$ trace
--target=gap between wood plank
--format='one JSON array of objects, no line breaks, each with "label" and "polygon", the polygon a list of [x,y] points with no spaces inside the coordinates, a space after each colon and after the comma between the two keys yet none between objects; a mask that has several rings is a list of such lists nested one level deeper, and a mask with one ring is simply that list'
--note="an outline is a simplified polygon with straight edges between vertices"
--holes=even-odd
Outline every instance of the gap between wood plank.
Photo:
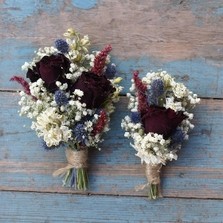
[{"label": "gap between wood plank", "polygon": [[[78,196],[96,196],[115,197],[132,197],[143,198],[147,198],[147,196],[139,195],[131,195],[113,194],[105,193],[107,194],[97,193],[90,193],[78,192],[78,191],[75,193],[65,192],[47,191],[48,190],[44,191],[26,190],[19,190],[11,189],[13,190],[7,189],[8,190],[0,188],[0,192],[9,192],[24,193],[28,193],[45,194],[56,194],[67,195],[69,194],[73,196],[77,195]],[[223,199],[219,198],[206,198],[190,197],[184,197],[176,196],[178,197],[170,196],[164,196],[158,199],[183,199],[188,200],[186,199],[201,200],[215,200],[220,201],[218,200],[223,200]],[[149,202],[149,199],[148,200]]]}]

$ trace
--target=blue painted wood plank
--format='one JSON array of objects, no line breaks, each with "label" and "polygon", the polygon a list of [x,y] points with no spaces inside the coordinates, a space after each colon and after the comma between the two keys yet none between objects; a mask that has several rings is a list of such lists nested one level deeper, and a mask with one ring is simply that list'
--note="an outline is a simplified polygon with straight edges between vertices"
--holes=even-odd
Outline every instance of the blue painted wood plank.
[{"label": "blue painted wood plank", "polygon": [[113,51],[114,61],[117,63],[120,74],[124,79],[123,84],[125,87],[123,93],[127,92],[129,87],[132,70],[139,69],[142,75],[151,70],[164,69],[174,75],[176,79],[183,82],[193,91],[204,97],[218,98],[222,98],[223,92],[223,77],[222,60],[223,48],[222,33],[223,25],[222,2],[218,0],[186,1],[160,1],[152,0],[148,2],[138,2],[130,1],[120,2],[119,0],[111,1],[95,1],[91,0],[83,1],[69,1],[65,0],[47,1],[24,0],[25,2],[8,0],[0,2],[0,49],[0,89],[19,89],[18,84],[7,82],[12,75],[21,73],[20,67],[24,62],[32,59],[32,52],[39,47],[52,45],[55,39],[61,37],[62,33],[69,27],[73,26],[82,33],[89,34],[93,44],[97,49],[101,49],[105,45],[109,43],[114,47]]},{"label": "blue painted wood plank", "polygon": [[110,222],[117,223],[155,222],[160,223],[173,222],[216,223],[222,222],[223,216],[222,210],[223,206],[222,201],[216,200],[205,200],[179,199],[162,199],[152,202],[145,198],[131,197],[101,196],[88,196],[57,194],[51,194],[8,192],[0,192],[1,201],[0,202],[1,206],[0,213],[0,222],[9,223],[30,222],[35,223],[46,222],[44,223],[53,222],[57,223],[72,222],[85,222],[106,223]]},{"label": "blue painted wood plank", "polygon": [[[163,195],[167,197],[223,198],[223,175],[222,148],[223,140],[221,136],[222,130],[223,105],[221,100],[210,100],[203,100],[195,111],[195,128],[191,134],[191,139],[185,144],[180,152],[178,160],[167,164],[167,167],[163,167],[162,179]],[[1,92],[0,97],[1,106],[0,111],[0,189],[4,190],[33,191],[71,193],[78,193],[71,189],[61,187],[61,180],[57,178],[53,178],[51,174],[55,170],[65,165],[65,157],[63,149],[47,152],[40,147],[40,143],[34,132],[29,128],[30,122],[25,118],[20,118],[17,113],[18,107],[17,102],[19,98],[16,93],[6,93]],[[138,185],[146,182],[143,166],[141,166],[139,158],[135,156],[135,151],[130,146],[128,140],[124,138],[120,125],[121,120],[127,113],[127,101],[125,97],[122,97],[112,118],[111,131],[105,135],[105,141],[102,145],[102,151],[91,151],[89,159],[90,167],[89,171],[90,181],[90,193],[99,194],[131,195],[146,196],[146,191],[136,192],[134,188]],[[22,127],[25,123],[26,127]]]},{"label": "blue painted wood plank", "polygon": [[[170,62],[162,62],[146,57],[135,58],[122,60],[115,56],[112,61],[117,64],[117,69],[123,80],[121,84],[124,88],[121,94],[126,94],[129,90],[131,83],[132,74],[134,70],[140,70],[140,77],[151,71],[165,70],[175,77],[176,81],[182,82],[192,91],[202,97],[222,98],[223,94],[223,68],[210,64],[204,59],[200,58],[200,59],[195,58],[192,60],[178,60]],[[27,76],[21,69],[21,65],[23,65],[25,61],[30,61],[34,54],[34,50],[38,48],[31,43],[29,43],[11,39],[9,39],[0,42],[0,47],[2,48],[1,55],[2,59],[0,62],[0,89],[12,89],[17,90],[22,88],[17,83],[11,82],[8,80],[14,75]]]}]

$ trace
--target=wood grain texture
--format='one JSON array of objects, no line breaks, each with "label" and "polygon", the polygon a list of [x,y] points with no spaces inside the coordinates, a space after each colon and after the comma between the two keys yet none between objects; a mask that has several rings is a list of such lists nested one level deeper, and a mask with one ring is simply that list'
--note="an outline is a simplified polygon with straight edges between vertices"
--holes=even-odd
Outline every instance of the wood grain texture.
[{"label": "wood grain texture", "polygon": [[41,46],[51,46],[56,38],[60,38],[68,27],[74,27],[84,34],[89,34],[95,48],[100,49],[109,43],[113,46],[113,57],[118,66],[119,73],[124,79],[123,85],[125,86],[124,93],[128,92],[132,70],[139,69],[143,75],[151,70],[165,69],[201,96],[215,98],[221,98],[223,93],[223,71],[222,67],[223,43],[222,37],[223,23],[222,2],[218,0],[211,1],[207,0],[192,1],[172,0],[162,0],[138,1],[134,0],[122,1],[117,0],[111,1],[78,1],[65,0],[57,1],[32,0],[24,2],[8,0],[0,3],[0,36],[1,40],[0,44],[1,50],[0,59],[0,89],[18,89],[18,85],[8,82],[11,75],[21,73],[20,68],[23,63],[32,59],[34,50]]},{"label": "wood grain texture", "polygon": [[[1,199],[0,202],[1,206],[0,213],[0,221],[7,223],[18,223],[22,222],[33,223],[59,223],[80,222],[103,223],[131,223],[140,222],[151,223],[155,222],[160,223],[174,222],[213,223],[221,223],[223,218],[222,209],[222,202],[217,200],[213,201],[209,200],[204,201],[198,199],[194,200],[184,199],[161,199],[155,202],[148,202],[146,198],[130,197],[102,196],[89,196],[57,194],[22,193],[16,192],[0,192]],[[12,202],[15,204],[12,207]]]},{"label": "wood grain texture", "polygon": [[[223,198],[223,179],[222,146],[223,142],[219,135],[222,131],[223,103],[219,100],[202,100],[202,102],[195,111],[195,116],[194,123],[196,127],[191,133],[191,137],[180,152],[178,160],[167,165],[167,167],[163,167],[162,178],[163,195],[166,197]],[[46,192],[77,193],[75,190],[61,187],[61,180],[51,176],[53,171],[65,165],[65,157],[63,149],[47,152],[41,149],[40,143],[34,132],[29,129],[30,122],[27,119],[18,117],[17,112],[19,108],[17,105],[18,95],[14,93],[0,93],[0,100],[3,104],[0,115],[1,127],[1,132],[0,143],[1,147],[0,154],[1,159],[0,164],[0,190],[7,190],[30,191]],[[131,195],[146,196],[146,191],[136,192],[135,188],[137,185],[145,183],[144,167],[140,165],[140,159],[134,155],[134,149],[130,147],[129,141],[123,137],[124,132],[120,127],[121,120],[127,113],[127,99],[123,96],[117,106],[117,110],[112,118],[111,131],[105,135],[105,141],[101,146],[103,151],[91,151],[89,159],[90,166],[89,170],[90,182],[90,189],[87,193],[97,194],[124,195]],[[6,109],[8,114],[3,114]],[[22,124],[26,125],[25,129]]]},{"label": "wood grain texture", "polygon": [[[146,1],[134,0],[16,0],[0,0],[0,139],[0,223],[27,222],[37,223],[66,222],[166,222],[201,222],[218,223],[223,222],[223,137],[223,96],[223,30],[223,0],[150,0]],[[105,137],[105,142],[101,145],[102,151],[91,151],[89,155],[89,171],[90,189],[86,192],[78,192],[72,189],[62,187],[60,178],[52,178],[52,172],[65,165],[64,149],[48,152],[42,149],[39,140],[30,128],[30,120],[17,116],[19,94],[11,92],[20,89],[19,85],[8,80],[14,75],[26,75],[19,69],[24,62],[32,60],[35,50],[40,47],[51,46],[57,38],[61,38],[65,30],[72,26],[83,34],[88,34],[91,40],[93,49],[100,49],[109,43],[113,46],[112,59],[116,64],[120,75],[123,79],[122,84],[125,88],[121,94],[125,95],[128,91],[133,70],[139,70],[141,75],[145,75],[148,71],[162,69],[167,71],[201,97],[205,98],[195,110],[195,129],[191,132],[189,141],[185,143],[179,154],[179,159],[162,168],[162,185],[164,198],[154,202],[147,201],[147,191],[136,192],[135,186],[146,183],[144,169],[129,142],[123,135],[120,125],[121,120],[127,113],[127,99],[123,96],[117,106],[117,110],[112,117],[111,130]]]}]

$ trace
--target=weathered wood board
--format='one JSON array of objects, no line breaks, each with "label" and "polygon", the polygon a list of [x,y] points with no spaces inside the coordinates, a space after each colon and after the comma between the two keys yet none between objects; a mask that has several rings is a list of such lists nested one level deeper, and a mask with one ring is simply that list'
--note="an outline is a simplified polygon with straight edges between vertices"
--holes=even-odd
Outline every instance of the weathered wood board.
[{"label": "weathered wood board", "polygon": [[80,0],[73,1],[69,0],[39,1],[35,0],[17,1],[8,0],[2,2],[0,6],[0,19],[1,41],[0,45],[1,49],[1,54],[4,55],[4,60],[0,59],[0,87],[4,89],[14,89],[19,87],[16,84],[8,82],[8,78],[13,74],[21,74],[20,67],[26,61],[30,61],[34,54],[33,53],[38,47],[49,46],[53,45],[55,38],[60,38],[64,32],[68,27],[74,27],[80,32],[84,34],[89,34],[93,44],[97,48],[101,48],[109,43],[113,46],[113,50],[114,60],[118,66],[120,73],[124,78],[125,82],[123,83],[126,87],[124,92],[128,91],[132,70],[138,69],[144,74],[151,70],[165,69],[175,75],[177,79],[184,82],[193,92],[195,89],[200,96],[218,98],[222,96],[223,90],[223,71],[222,66],[223,44],[222,35],[223,25],[222,20],[223,14],[222,12],[223,4],[221,0],[201,0],[197,1],[187,0],[160,0],[138,1],[134,0],[122,1],[116,0],[112,1]]},{"label": "weathered wood board", "polygon": [[[0,139],[0,222],[126,222],[223,222],[223,137],[223,37],[223,0],[150,0],[146,1],[134,0],[26,0],[0,0]],[[16,92],[21,86],[9,81],[10,77],[16,74],[26,75],[19,69],[24,62],[32,60],[35,51],[40,47],[53,45],[55,39],[60,38],[68,27],[73,27],[83,34],[89,34],[94,49],[99,49],[108,44],[113,45],[112,57],[123,80],[123,95],[112,118],[111,130],[105,137],[105,142],[101,145],[102,151],[91,151],[89,158],[90,189],[85,194],[61,186],[61,180],[52,176],[52,172],[66,163],[63,149],[47,152],[41,148],[39,140],[31,129],[29,120],[19,117],[17,112],[19,96]],[[135,187],[146,182],[144,170],[129,143],[124,137],[120,125],[121,120],[127,113],[127,99],[125,95],[128,91],[133,70],[139,70],[141,75],[160,69],[166,70],[202,98],[200,105],[195,110],[194,129],[191,133],[189,141],[185,143],[179,154],[179,159],[162,168],[162,178],[163,198],[155,202],[147,201],[147,191],[136,191]]]},{"label": "weathered wood board", "polygon": [[[186,199],[175,199],[173,198],[161,199],[154,204],[154,202],[150,202],[145,198],[134,197],[98,196],[85,196],[65,194],[40,193],[1,192],[0,195],[5,202],[0,211],[0,219],[4,222],[10,223],[27,222],[38,223],[42,222],[46,223],[51,222],[59,223],[65,222],[69,223],[78,222],[107,223],[107,222],[120,223],[151,222],[157,222],[161,223],[172,222],[195,222],[210,223],[221,222],[223,217],[222,210],[222,203],[218,200],[212,201],[208,200],[204,201],[198,199],[194,200]],[[12,206],[12,201],[17,204]]]}]

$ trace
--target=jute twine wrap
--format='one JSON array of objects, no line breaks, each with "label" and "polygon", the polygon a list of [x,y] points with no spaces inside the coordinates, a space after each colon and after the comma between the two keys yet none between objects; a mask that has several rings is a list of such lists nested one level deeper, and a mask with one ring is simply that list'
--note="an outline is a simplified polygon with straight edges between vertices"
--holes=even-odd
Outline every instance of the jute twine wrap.
[{"label": "jute twine wrap", "polygon": [[160,169],[161,171],[162,164],[154,165],[152,165],[146,164],[145,171],[147,179],[150,184],[160,184]]},{"label": "jute twine wrap", "polygon": [[66,167],[58,169],[53,174],[53,176],[57,177],[55,176],[65,175],[68,170],[72,168],[78,169],[81,168],[87,168],[88,150],[89,149],[83,149],[78,151],[67,148],[66,151],[66,155],[67,161],[68,163]]},{"label": "jute twine wrap", "polygon": [[[148,182],[147,184],[139,185],[135,187],[135,190],[138,191],[144,190],[146,188],[150,187],[151,184],[155,185],[156,183],[160,188],[159,184],[160,186],[160,173],[162,165],[163,164],[153,165],[146,164],[145,169],[145,171]],[[162,196],[160,192],[159,191],[160,196]]]}]

